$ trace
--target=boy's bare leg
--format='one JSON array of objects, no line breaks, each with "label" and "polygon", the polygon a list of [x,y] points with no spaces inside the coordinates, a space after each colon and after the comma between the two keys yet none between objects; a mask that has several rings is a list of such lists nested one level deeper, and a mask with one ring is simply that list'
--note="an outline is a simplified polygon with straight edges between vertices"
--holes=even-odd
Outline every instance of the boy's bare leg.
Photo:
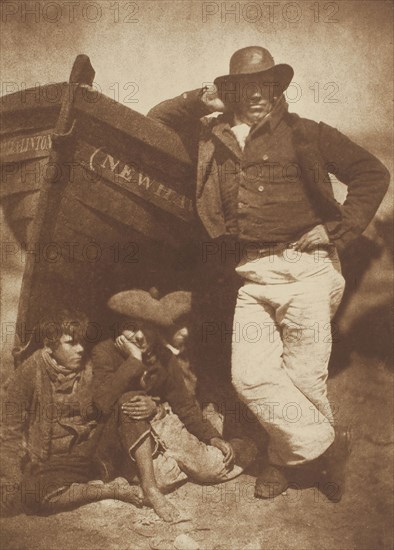
[{"label": "boy's bare leg", "polygon": [[118,500],[132,504],[137,507],[141,507],[143,502],[141,491],[139,487],[131,486],[126,483],[122,483],[117,480],[107,483],[74,483],[64,491],[47,499],[47,500],[42,506],[43,510],[49,512],[60,512],[83,505],[108,499]]},{"label": "boy's bare leg", "polygon": [[151,506],[155,511],[157,515],[165,521],[170,522],[177,520],[180,515],[179,511],[170,503],[160,491],[157,484],[154,472],[152,454],[152,438],[149,436],[144,438],[140,444],[134,449],[134,456],[138,469],[142,488],[147,504]]}]

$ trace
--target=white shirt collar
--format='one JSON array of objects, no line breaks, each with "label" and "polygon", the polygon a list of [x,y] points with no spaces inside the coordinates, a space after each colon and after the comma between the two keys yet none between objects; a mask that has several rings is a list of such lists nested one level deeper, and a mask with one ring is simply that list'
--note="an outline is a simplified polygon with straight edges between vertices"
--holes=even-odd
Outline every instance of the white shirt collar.
[{"label": "white shirt collar", "polygon": [[170,344],[166,344],[166,348],[167,348],[174,354],[172,355],[178,356],[180,354],[180,350],[176,348]]},{"label": "white shirt collar", "polygon": [[231,129],[237,140],[242,150],[244,150],[245,144],[246,139],[252,127],[245,123],[236,123],[235,126],[232,126]]}]

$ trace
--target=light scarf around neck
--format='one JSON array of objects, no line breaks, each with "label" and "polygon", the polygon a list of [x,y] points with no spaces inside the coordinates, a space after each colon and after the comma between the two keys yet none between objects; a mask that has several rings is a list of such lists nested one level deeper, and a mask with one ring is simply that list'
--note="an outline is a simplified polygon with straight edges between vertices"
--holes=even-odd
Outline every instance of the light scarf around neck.
[{"label": "light scarf around neck", "polygon": [[45,363],[47,372],[50,379],[53,383],[57,391],[62,392],[67,392],[72,391],[74,384],[80,379],[83,366],[76,370],[74,369],[68,369],[58,364],[51,354],[50,350],[47,348],[43,348],[42,352],[42,356]]}]

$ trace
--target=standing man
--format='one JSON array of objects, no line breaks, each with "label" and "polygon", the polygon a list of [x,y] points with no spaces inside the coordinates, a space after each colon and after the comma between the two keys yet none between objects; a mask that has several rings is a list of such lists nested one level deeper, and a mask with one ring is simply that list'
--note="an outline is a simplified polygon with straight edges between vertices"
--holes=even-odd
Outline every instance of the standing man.
[{"label": "standing man", "polygon": [[[340,303],[344,287],[337,250],[345,252],[346,245],[362,233],[374,215],[388,187],[389,173],[379,160],[332,127],[290,114],[283,94],[293,78],[293,69],[287,64],[276,65],[268,50],[255,46],[236,51],[231,58],[229,74],[215,79],[216,91],[205,89],[189,92],[156,106],[148,115],[182,135],[193,156],[197,158],[196,210],[210,240],[233,238],[240,253],[236,270],[244,282],[239,291],[235,310],[232,355],[232,381],[240,397],[256,416],[269,435],[268,463],[256,480],[255,497],[268,498],[282,493],[288,485],[289,468],[317,462],[320,471],[325,472],[326,494],[334,501],[340,500],[343,490],[343,468],[347,452],[347,434],[334,429],[326,384],[331,345],[330,321]],[[335,201],[328,171],[349,187],[347,197],[343,205]],[[202,118],[214,112],[224,113],[216,117]]]}]

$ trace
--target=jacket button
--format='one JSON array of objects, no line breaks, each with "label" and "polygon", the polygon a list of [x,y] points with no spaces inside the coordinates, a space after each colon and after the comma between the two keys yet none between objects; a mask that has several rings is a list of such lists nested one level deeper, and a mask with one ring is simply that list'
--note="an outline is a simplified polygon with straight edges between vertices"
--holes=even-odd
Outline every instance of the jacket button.
[{"label": "jacket button", "polygon": [[264,187],[265,186],[261,185],[258,187],[258,191],[260,192],[264,191]]},{"label": "jacket button", "polygon": [[263,158],[263,161],[267,161],[269,158],[270,157],[266,154],[264,154],[262,158]]},{"label": "jacket button", "polygon": [[245,203],[241,202],[238,202],[238,208],[241,209],[245,206],[246,206]]}]

